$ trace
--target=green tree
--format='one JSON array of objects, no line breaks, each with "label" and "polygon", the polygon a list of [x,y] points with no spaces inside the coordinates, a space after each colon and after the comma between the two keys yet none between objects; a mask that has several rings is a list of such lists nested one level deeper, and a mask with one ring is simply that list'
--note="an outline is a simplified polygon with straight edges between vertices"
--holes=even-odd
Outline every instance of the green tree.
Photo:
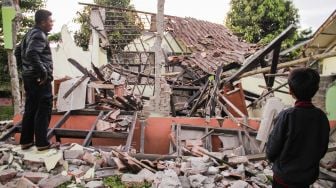
[{"label": "green tree", "polygon": [[[20,25],[21,27],[18,33],[17,34],[17,42],[21,41],[22,36],[26,33],[29,28],[33,26],[34,22],[33,16],[35,11],[45,6],[44,1],[45,0],[26,0],[24,1],[20,1],[20,8],[23,15],[23,18]],[[4,50],[3,32],[2,27],[3,29],[2,23],[3,25],[2,16],[2,11],[0,8],[0,26],[1,24],[0,31],[0,85],[9,85],[10,79],[7,63],[8,59],[7,58],[7,53],[5,49]],[[0,5],[2,4],[2,0],[0,0]]]},{"label": "green tree", "polygon": [[[107,35],[109,42],[109,49],[113,51],[121,51],[125,46],[136,38],[140,36],[143,25],[140,23],[136,22],[136,13],[128,12],[113,12],[106,8],[106,18],[105,25],[109,25],[110,27],[106,29]],[[74,36],[76,44],[86,49],[88,48],[89,41],[91,33],[90,20],[89,21],[90,13],[90,7],[86,6],[84,9],[74,21],[81,25],[80,30],[75,32]],[[108,0],[93,0],[96,4],[104,6],[108,6],[121,8],[134,9],[130,4],[130,0],[116,0],[112,1]]]},{"label": "green tree", "polygon": [[[299,24],[299,18],[298,9],[294,7],[294,6],[291,0],[231,0],[231,9],[227,15],[226,26],[232,30],[233,32],[247,41],[253,43],[267,44],[272,40],[291,24]],[[296,42],[298,38],[298,34],[296,31],[291,37],[284,41],[282,47],[287,48],[292,45]]]}]

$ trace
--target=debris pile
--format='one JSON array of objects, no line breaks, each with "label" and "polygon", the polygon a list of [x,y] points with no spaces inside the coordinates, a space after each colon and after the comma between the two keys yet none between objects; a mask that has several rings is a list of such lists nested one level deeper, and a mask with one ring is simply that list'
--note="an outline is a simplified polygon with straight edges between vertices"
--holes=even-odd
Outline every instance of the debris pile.
[{"label": "debris pile", "polygon": [[96,126],[96,130],[101,131],[124,132],[129,132],[126,130],[128,130],[131,125],[131,124],[133,121],[133,117],[128,115],[120,115],[120,109],[114,109],[116,110],[112,110],[105,115],[100,119],[99,119],[97,124]]},{"label": "debris pile", "polygon": [[[231,157],[227,159],[227,163],[222,163],[206,155],[198,157],[188,156],[167,160],[160,160],[160,158],[152,161],[148,160],[139,160],[127,153],[118,151],[118,148],[110,148],[110,151],[99,150],[88,148],[75,144],[61,146],[60,150],[52,149],[45,151],[37,151],[35,147],[22,151],[19,146],[3,144],[0,155],[0,181],[2,185],[9,187],[21,186],[40,187],[56,187],[62,185],[72,186],[98,187],[109,186],[108,182],[114,179],[114,184],[119,182],[126,187],[146,185],[152,185],[156,187],[242,187],[255,186],[260,187],[268,187],[272,174],[267,161],[260,161],[253,163],[248,161],[246,157]],[[212,153],[212,155],[218,155],[218,158],[225,157],[218,153]]]}]

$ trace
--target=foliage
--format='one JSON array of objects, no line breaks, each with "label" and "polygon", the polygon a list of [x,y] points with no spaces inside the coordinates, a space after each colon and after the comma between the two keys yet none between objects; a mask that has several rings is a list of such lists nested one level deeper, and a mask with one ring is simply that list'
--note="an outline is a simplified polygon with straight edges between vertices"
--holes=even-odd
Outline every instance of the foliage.
[{"label": "foliage", "polygon": [[[291,24],[297,25],[299,21],[298,9],[295,8],[291,0],[231,0],[231,9],[227,15],[226,26],[239,36],[249,42],[254,43],[266,44],[271,41],[285,29]],[[298,38],[298,33],[296,32],[283,43],[282,47],[287,48],[293,45]]]},{"label": "foliage", "polygon": [[[125,185],[124,185],[121,180],[121,177],[117,175],[113,176],[111,176],[103,179],[103,183],[105,187],[106,186],[110,188],[123,188],[130,187]],[[138,185],[134,185],[129,188],[149,188],[151,187],[151,183],[147,182],[145,182],[143,183]]]},{"label": "foliage", "polygon": [[[106,9],[106,24],[111,26],[106,30],[109,43],[109,48],[114,51],[120,51],[129,43],[139,36],[143,27],[141,23],[137,23],[135,18],[137,13],[125,12],[117,12],[109,11],[109,9]],[[89,41],[91,33],[90,22],[89,18],[90,16],[90,7],[86,6],[84,9],[74,21],[82,25],[79,31],[75,32],[74,36],[76,44],[86,49],[88,48]],[[96,4],[104,6],[109,6],[121,8],[133,9],[133,7],[129,5],[131,0],[116,0],[112,1],[108,0],[93,0]]]},{"label": "foliage", "polygon": [[122,184],[121,180],[120,176],[111,176],[103,179],[104,186],[106,186],[110,188],[126,188],[125,184],[124,186],[123,183]]},{"label": "foliage", "polygon": [[9,120],[13,118],[14,111],[14,107],[12,106],[0,106],[0,121],[7,120]]},{"label": "foliage", "polygon": [[51,41],[58,42],[61,40],[61,32],[56,33],[50,34],[48,37],[48,39],[51,43]]},{"label": "foliage", "polygon": [[[22,19],[20,24],[21,28],[20,29],[18,33],[17,31],[17,41],[20,41],[22,37],[27,31],[30,27],[32,27],[34,23],[33,16],[32,16],[35,11],[43,7],[44,7],[44,0],[27,0],[23,1],[20,1],[20,8],[23,15],[23,19]],[[7,58],[7,53],[4,47],[2,25],[3,24],[2,19],[2,11],[0,8],[0,26],[1,24],[0,31],[0,84],[2,84],[10,82],[10,78],[7,63],[8,59]],[[0,5],[2,2],[2,0],[0,0]]]}]

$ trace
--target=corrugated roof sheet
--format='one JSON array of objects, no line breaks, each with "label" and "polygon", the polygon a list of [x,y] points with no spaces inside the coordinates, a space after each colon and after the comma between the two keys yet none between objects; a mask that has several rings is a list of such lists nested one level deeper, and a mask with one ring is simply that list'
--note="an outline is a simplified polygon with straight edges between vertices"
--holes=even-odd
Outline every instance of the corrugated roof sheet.
[{"label": "corrugated roof sheet", "polygon": [[233,62],[242,63],[245,59],[245,58],[255,51],[255,45],[240,41],[238,37],[233,34],[226,28],[222,25],[206,21],[198,20],[194,18],[186,17],[188,18],[174,17],[170,16],[167,17],[166,28],[178,41],[182,43],[191,50],[192,54],[189,58],[184,58],[183,62],[190,64],[195,64],[207,73],[214,73],[218,66],[222,64],[228,64]]}]

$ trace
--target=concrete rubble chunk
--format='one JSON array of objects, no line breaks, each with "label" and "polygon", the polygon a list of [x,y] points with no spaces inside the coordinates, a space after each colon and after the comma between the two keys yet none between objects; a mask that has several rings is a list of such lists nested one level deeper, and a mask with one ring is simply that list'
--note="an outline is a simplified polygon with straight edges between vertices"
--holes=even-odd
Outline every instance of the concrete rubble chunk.
[{"label": "concrete rubble chunk", "polygon": [[127,187],[137,186],[143,183],[144,183],[144,179],[143,177],[136,174],[130,174],[126,173],[121,176],[121,180],[123,184],[124,183]]},{"label": "concrete rubble chunk", "polygon": [[247,182],[240,180],[233,182],[233,185],[232,183],[231,188],[248,188],[249,186],[249,184]]},{"label": "concrete rubble chunk", "polygon": [[71,177],[69,176],[64,176],[60,174],[44,179],[41,180],[38,185],[41,188],[47,188],[56,187],[66,182],[71,180]]},{"label": "concrete rubble chunk", "polygon": [[178,177],[182,186],[182,188],[190,188],[191,187],[188,177],[184,176],[180,176]]},{"label": "concrete rubble chunk", "polygon": [[46,173],[36,172],[24,172],[23,174],[23,178],[24,177],[28,179],[34,183],[36,184],[41,180],[48,177],[50,175]]},{"label": "concrete rubble chunk", "polygon": [[7,169],[0,172],[0,182],[4,184],[5,183],[10,181],[17,175],[17,171],[15,169],[11,168],[12,169]]},{"label": "concrete rubble chunk", "polygon": [[57,152],[45,157],[44,160],[45,166],[47,170],[48,171],[49,171],[54,168],[55,168],[55,167],[60,160],[63,159],[63,152],[61,151],[55,151]]},{"label": "concrete rubble chunk", "polygon": [[189,179],[189,181],[191,185],[191,187],[196,188],[198,188],[203,187],[203,183],[207,178],[208,177],[198,174],[194,175],[192,175],[188,177]]},{"label": "concrete rubble chunk", "polygon": [[206,158],[196,157],[192,157],[188,159],[190,162],[191,168],[192,170],[198,172],[196,171],[201,172],[206,172],[208,167],[209,166],[211,165],[207,162],[205,162],[209,159]]},{"label": "concrete rubble chunk", "polygon": [[169,170],[160,171],[155,174],[154,186],[160,188],[173,188],[180,187],[182,186],[180,181],[175,171],[171,169],[167,169]]},{"label": "concrete rubble chunk", "polygon": [[207,174],[210,175],[215,175],[219,173],[219,169],[217,168],[218,167],[210,166],[207,171]]},{"label": "concrete rubble chunk", "polygon": [[141,177],[148,182],[153,182],[154,180],[154,173],[145,168],[141,170],[137,175]]},{"label": "concrete rubble chunk", "polygon": [[104,186],[103,181],[92,181],[88,182],[86,185],[85,183],[85,188],[104,188]]},{"label": "concrete rubble chunk", "polygon": [[28,179],[23,177],[22,178],[21,177],[17,183],[16,187],[21,188],[38,188],[38,186]]},{"label": "concrete rubble chunk", "polygon": [[245,156],[237,156],[233,157],[230,157],[228,161],[230,164],[235,165],[240,164],[244,164],[248,163],[248,158]]},{"label": "concrete rubble chunk", "polygon": [[95,158],[92,153],[88,152],[85,152],[82,158],[85,162],[87,162],[91,164],[94,164],[95,162]]},{"label": "concrete rubble chunk", "polygon": [[64,159],[81,159],[84,154],[84,151],[82,150],[64,150]]}]

